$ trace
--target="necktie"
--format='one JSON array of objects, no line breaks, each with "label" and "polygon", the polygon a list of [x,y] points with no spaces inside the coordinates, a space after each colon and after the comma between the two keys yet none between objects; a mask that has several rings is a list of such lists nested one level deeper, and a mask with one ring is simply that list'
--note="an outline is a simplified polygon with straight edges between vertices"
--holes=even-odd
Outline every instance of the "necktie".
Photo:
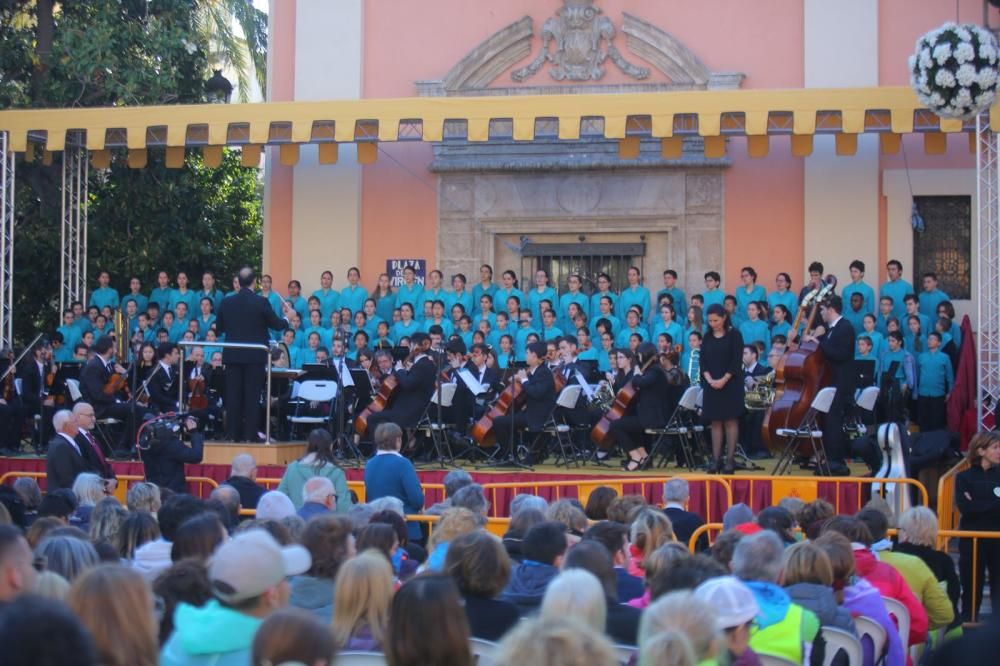
[{"label": "necktie", "polygon": [[107,463],[103,453],[99,445],[90,433],[91,432],[85,432],[85,437],[99,460],[102,471],[107,468]]}]

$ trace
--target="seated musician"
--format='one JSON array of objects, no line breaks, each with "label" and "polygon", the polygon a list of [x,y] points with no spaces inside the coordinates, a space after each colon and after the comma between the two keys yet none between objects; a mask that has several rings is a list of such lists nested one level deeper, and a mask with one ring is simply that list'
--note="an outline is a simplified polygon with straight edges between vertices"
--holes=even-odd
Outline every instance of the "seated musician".
[{"label": "seated musician", "polygon": [[[98,338],[93,347],[94,356],[85,364],[80,374],[80,387],[83,399],[94,407],[97,420],[112,418],[121,421],[127,421],[131,412],[124,390],[113,390],[114,386],[111,382],[114,374],[123,375],[127,374],[125,368],[115,361],[115,350],[113,338],[105,335]],[[134,439],[134,434],[127,427],[123,431],[123,437],[118,444],[129,448]],[[139,416],[142,410],[137,408],[135,415]],[[135,423],[140,422],[137,417]]]},{"label": "seated musician", "polygon": [[412,351],[406,362],[398,362],[393,372],[398,381],[398,387],[387,409],[371,414],[367,420],[366,438],[371,440],[378,425],[385,422],[395,423],[404,428],[415,426],[423,414],[434,390],[436,377],[436,366],[428,353],[430,342],[428,335],[418,331],[410,336]]},{"label": "seated musician", "polygon": [[20,436],[24,419],[22,402],[16,391],[15,384],[17,368],[11,368],[12,352],[8,352],[0,362],[0,375],[6,377],[0,385],[0,455],[14,455],[20,450]]},{"label": "seated musician", "polygon": [[526,429],[530,434],[540,431],[554,408],[556,399],[554,379],[551,371],[545,363],[546,345],[542,342],[534,342],[527,345],[524,358],[529,368],[520,370],[514,377],[514,381],[520,382],[522,389],[527,396],[520,411],[499,416],[493,421],[497,444],[506,451],[510,457],[514,453],[509,447],[515,431]]},{"label": "seated musician", "polygon": [[560,363],[556,371],[561,375],[566,386],[579,384],[584,387],[580,394],[576,404],[573,408],[557,407],[557,413],[566,423],[579,425],[584,424],[592,424],[587,408],[589,401],[589,394],[596,388],[590,385],[591,379],[590,374],[596,367],[596,363],[580,363],[578,356],[578,339],[571,335],[565,335],[558,342],[558,355]]},{"label": "seated musician", "polygon": [[[771,457],[764,446],[761,434],[765,411],[748,409],[744,414],[740,424],[742,429],[739,440],[743,445],[746,453],[752,459],[761,459]],[[745,390],[750,391],[756,388],[761,377],[765,376],[769,373],[769,369],[758,362],[759,353],[755,345],[749,344],[744,346],[742,354],[743,358],[743,369]]]},{"label": "seated musician", "polygon": [[456,382],[456,390],[452,403],[452,413],[458,436],[465,436],[470,423],[481,417],[486,410],[488,397],[496,393],[500,386],[500,374],[498,370],[487,366],[488,347],[484,344],[474,344],[467,358],[464,343],[459,339],[454,339],[447,344],[448,361],[451,368],[451,379]]},{"label": "seated musician", "polygon": [[156,352],[157,358],[157,365],[148,378],[146,386],[149,397],[149,408],[157,413],[178,412],[177,370],[176,366],[180,357],[179,349],[175,344],[168,342],[159,345]]},{"label": "seated musician", "polygon": [[[51,349],[44,339],[36,344],[27,358],[16,371],[17,375],[22,381],[21,391],[22,413],[23,418],[32,418],[36,415],[40,415],[41,419],[39,423],[41,442],[48,442],[52,420],[55,411],[54,396],[50,396],[46,382],[47,376],[51,359]],[[20,433],[20,426],[16,430]]]},{"label": "seated musician", "polygon": [[633,402],[635,408],[611,423],[610,432],[615,441],[628,455],[622,462],[622,467],[627,471],[634,471],[649,468],[651,461],[642,440],[646,428],[663,428],[669,415],[666,410],[670,399],[670,388],[665,374],[657,361],[658,357],[656,346],[648,342],[642,342],[637,349],[636,363],[629,381],[638,392]]}]

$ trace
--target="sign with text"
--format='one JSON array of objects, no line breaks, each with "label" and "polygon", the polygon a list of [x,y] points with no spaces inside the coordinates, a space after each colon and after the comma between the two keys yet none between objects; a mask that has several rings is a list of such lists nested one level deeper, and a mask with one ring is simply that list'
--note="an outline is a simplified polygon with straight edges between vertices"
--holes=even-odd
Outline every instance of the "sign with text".
[{"label": "sign with text", "polygon": [[404,283],[403,272],[404,268],[411,267],[415,270],[415,284],[424,285],[426,272],[426,260],[420,259],[386,259],[386,272],[390,278],[390,282],[393,287],[398,287]]}]

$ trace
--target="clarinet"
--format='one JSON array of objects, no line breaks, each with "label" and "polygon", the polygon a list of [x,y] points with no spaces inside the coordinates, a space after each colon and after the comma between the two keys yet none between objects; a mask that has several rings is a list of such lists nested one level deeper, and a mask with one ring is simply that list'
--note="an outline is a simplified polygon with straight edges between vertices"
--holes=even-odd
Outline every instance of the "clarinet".
[{"label": "clarinet", "polygon": [[688,364],[687,373],[691,383],[696,385],[700,380],[700,349],[695,349],[691,351]]}]

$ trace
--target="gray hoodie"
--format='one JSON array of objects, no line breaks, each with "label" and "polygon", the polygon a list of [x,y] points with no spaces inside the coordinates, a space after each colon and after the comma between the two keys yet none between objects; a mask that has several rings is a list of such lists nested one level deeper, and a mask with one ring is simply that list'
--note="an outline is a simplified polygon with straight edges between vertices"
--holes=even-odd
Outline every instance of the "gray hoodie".
[{"label": "gray hoodie", "polygon": [[846,631],[852,635],[857,636],[857,631],[852,617],[847,609],[837,605],[832,588],[818,584],[810,583],[795,583],[785,588],[792,602],[816,614],[822,626],[829,626]]},{"label": "gray hoodie", "polygon": [[334,584],[333,580],[305,575],[301,575],[290,578],[290,590],[289,605],[298,608],[312,612],[319,619],[328,624],[332,618],[334,594]]}]

